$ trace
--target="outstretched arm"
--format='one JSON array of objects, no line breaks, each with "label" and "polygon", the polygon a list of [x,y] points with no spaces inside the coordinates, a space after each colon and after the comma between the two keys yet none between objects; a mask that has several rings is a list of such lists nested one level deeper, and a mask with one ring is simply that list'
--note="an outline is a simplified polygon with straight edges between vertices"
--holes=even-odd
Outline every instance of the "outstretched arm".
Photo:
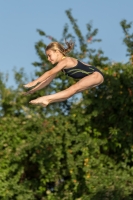
[{"label": "outstretched arm", "polygon": [[43,81],[34,88],[24,93],[24,95],[32,94],[33,93],[43,88],[49,84],[56,76],[58,74],[55,74],[51,76],[44,81]]},{"label": "outstretched arm", "polygon": [[54,67],[54,68],[46,72],[41,76],[35,80],[25,85],[24,86],[24,87],[29,88],[34,86],[37,85],[37,84],[43,82],[41,81],[45,81],[53,75],[57,74],[57,73],[63,69],[66,65],[66,59],[65,59],[61,61]]}]

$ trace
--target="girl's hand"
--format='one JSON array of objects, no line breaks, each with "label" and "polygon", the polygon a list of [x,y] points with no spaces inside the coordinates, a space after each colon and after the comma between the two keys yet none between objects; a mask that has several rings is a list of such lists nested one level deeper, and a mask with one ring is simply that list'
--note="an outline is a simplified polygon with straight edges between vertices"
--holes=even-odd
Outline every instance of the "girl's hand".
[{"label": "girl's hand", "polygon": [[25,85],[22,85],[26,88],[29,88],[34,86],[39,82],[35,81],[33,81]]}]

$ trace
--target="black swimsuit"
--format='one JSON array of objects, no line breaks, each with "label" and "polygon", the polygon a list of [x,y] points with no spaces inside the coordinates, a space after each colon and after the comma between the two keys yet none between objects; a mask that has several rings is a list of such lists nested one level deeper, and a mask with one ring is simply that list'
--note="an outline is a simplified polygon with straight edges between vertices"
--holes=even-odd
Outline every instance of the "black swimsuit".
[{"label": "black swimsuit", "polygon": [[89,65],[87,65],[77,60],[78,62],[76,66],[71,68],[61,70],[63,71],[69,76],[75,79],[79,79],[84,78],[84,77],[89,75],[95,72],[98,72],[103,76],[102,72],[100,70],[93,66]]}]

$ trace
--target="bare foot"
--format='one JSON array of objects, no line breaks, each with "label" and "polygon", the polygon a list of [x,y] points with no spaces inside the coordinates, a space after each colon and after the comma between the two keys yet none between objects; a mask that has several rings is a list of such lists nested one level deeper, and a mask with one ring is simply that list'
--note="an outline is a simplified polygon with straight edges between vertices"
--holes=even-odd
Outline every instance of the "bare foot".
[{"label": "bare foot", "polygon": [[41,97],[42,98],[38,98],[34,100],[31,100],[29,103],[36,105],[40,105],[44,107],[45,107],[49,104],[48,100],[45,99]]}]

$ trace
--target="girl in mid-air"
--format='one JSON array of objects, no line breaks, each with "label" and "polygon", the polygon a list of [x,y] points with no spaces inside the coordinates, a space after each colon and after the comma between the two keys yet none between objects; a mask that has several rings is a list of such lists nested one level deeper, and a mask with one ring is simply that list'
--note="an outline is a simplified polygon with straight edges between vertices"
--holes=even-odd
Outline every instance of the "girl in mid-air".
[{"label": "girl in mid-air", "polygon": [[69,98],[73,95],[75,94],[91,88],[100,85],[104,80],[103,75],[101,71],[95,67],[88,64],[86,64],[72,57],[67,56],[67,53],[71,51],[73,47],[73,43],[67,42],[66,41],[67,48],[66,48],[59,43],[57,42],[51,42],[46,48],[46,54],[48,59],[52,64],[56,64],[56,66],[51,69],[52,70],[47,71],[41,76],[35,80],[23,86],[27,88],[33,87],[35,87],[25,93],[26,94],[31,94],[38,90],[42,89],[43,88],[49,84],[56,76],[58,72],[62,71],[63,72],[67,75],[75,79],[79,80],[74,84],[68,88],[64,90],[57,93],[37,98],[38,99],[32,100],[30,102],[31,104],[40,105],[44,107],[51,103],[56,102],[64,101]]}]

